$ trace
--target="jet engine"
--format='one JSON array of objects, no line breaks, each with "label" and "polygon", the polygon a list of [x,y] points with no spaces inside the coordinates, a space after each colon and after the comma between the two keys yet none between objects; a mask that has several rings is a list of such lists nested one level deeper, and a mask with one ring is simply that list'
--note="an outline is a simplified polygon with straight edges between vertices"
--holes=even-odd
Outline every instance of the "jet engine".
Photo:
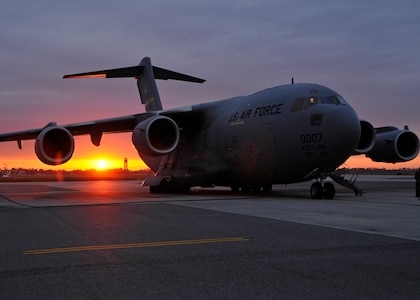
[{"label": "jet engine", "polygon": [[49,126],[44,129],[41,132],[38,136],[35,143],[35,152],[39,159],[44,163],[50,165],[58,165],[62,164],[66,162],[71,158],[74,151],[74,139],[72,135],[66,128],[58,126]]},{"label": "jet engine", "polygon": [[416,134],[408,130],[408,128],[401,130],[391,126],[387,127],[376,128],[376,141],[373,149],[365,155],[374,161],[392,163],[408,161],[414,159],[417,155],[419,151],[419,140]]},{"label": "jet engine", "polygon": [[179,141],[179,129],[174,120],[164,116],[154,116],[139,123],[135,128],[132,134],[132,140],[135,147],[140,154],[151,156],[159,156],[167,154],[175,150]]},{"label": "jet engine", "polygon": [[363,154],[368,152],[374,147],[375,141],[375,130],[373,126],[368,122],[363,120],[360,120],[361,133],[359,142],[355,151],[358,154]]}]

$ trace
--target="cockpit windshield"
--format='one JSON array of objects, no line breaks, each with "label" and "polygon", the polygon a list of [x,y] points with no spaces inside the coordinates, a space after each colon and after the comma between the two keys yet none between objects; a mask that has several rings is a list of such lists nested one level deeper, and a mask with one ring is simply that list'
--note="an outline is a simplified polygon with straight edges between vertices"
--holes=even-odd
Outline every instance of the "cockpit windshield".
[{"label": "cockpit windshield", "polygon": [[320,103],[325,104],[336,104],[334,105],[340,104],[340,103],[339,99],[335,96],[328,96],[324,97],[320,97]]},{"label": "cockpit windshield", "polygon": [[315,105],[320,104],[326,104],[333,105],[346,104],[345,100],[340,96],[338,95],[331,95],[329,96],[320,96],[316,97],[312,96],[308,97],[300,97],[295,99],[292,105],[291,111],[294,112],[309,108]]}]

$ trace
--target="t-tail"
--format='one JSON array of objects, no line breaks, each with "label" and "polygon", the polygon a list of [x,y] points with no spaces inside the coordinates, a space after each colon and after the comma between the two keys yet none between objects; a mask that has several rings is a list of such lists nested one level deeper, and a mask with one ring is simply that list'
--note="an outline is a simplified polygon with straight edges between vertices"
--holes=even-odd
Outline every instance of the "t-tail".
[{"label": "t-tail", "polygon": [[139,65],[130,67],[111,69],[89,72],[66,75],[62,78],[97,78],[101,77],[110,78],[117,78],[132,77],[136,78],[141,101],[145,105],[145,109],[147,112],[152,111],[157,111],[163,109],[160,97],[158,91],[155,79],[170,80],[168,79],[201,83],[205,82],[205,80],[165,69],[153,66],[149,57],[145,57],[141,61]]}]

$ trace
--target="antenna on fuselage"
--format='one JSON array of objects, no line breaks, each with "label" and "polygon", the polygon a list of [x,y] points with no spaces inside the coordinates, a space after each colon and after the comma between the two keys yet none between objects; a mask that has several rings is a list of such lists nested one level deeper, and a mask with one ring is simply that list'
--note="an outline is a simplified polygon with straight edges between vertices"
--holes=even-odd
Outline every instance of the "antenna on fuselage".
[{"label": "antenna on fuselage", "polygon": [[292,86],[294,83],[294,78],[292,76],[291,81]]}]

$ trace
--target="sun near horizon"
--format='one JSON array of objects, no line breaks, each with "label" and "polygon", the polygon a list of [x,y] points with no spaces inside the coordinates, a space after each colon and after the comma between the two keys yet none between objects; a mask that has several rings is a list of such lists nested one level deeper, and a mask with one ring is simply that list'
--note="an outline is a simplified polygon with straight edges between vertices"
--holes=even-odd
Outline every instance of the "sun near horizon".
[{"label": "sun near horizon", "polygon": [[100,170],[104,170],[109,168],[109,164],[108,160],[104,159],[99,159],[97,160],[96,161],[96,169]]},{"label": "sun near horizon", "polygon": [[[1,160],[2,165],[0,168],[5,169],[51,169],[71,171],[76,170],[91,170],[104,171],[116,169],[125,169],[125,165],[124,158],[119,158],[109,157],[103,155],[97,157],[78,159],[73,159],[66,163],[61,165],[53,166],[47,165],[36,159],[23,159]],[[408,162],[391,164],[393,163],[383,163],[373,162],[369,159],[363,156],[351,156],[341,167],[352,169],[363,168],[367,169],[371,168],[376,169],[416,169],[420,168],[420,157]],[[139,158],[127,158],[127,170],[145,170],[150,168]]]},{"label": "sun near horizon", "polygon": [[20,150],[15,143],[11,142],[2,143],[0,150],[0,169],[41,169],[64,170],[68,171],[77,170],[90,170],[94,169],[100,171],[116,169],[124,169],[125,165],[124,160],[127,159],[127,168],[130,170],[142,170],[149,169],[147,165],[142,161],[137,152],[132,145],[131,138],[128,134],[123,133],[118,135],[108,135],[103,138],[99,147],[94,146],[91,142],[88,136],[78,136],[75,142],[75,150],[71,159],[67,162],[63,164],[54,166],[45,164],[38,160],[34,150],[34,140],[23,141],[23,148]]}]

